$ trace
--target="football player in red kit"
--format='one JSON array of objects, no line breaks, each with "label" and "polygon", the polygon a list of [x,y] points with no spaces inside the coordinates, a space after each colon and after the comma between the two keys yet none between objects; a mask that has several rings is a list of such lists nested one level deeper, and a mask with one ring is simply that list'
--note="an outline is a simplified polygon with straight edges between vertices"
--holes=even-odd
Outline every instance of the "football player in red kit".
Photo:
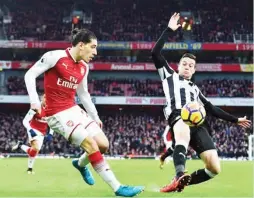
[{"label": "football player in red kit", "polygon": [[162,169],[164,165],[165,160],[167,157],[172,155],[173,154],[172,139],[169,125],[167,125],[164,131],[163,136],[164,143],[166,147],[165,151],[160,157],[160,168]]},{"label": "football player in red kit", "polygon": [[[109,144],[108,140],[102,130],[102,123],[88,91],[88,79],[89,67],[88,63],[97,55],[97,39],[93,32],[86,29],[74,29],[72,36],[72,47],[62,50],[50,51],[44,54],[40,60],[36,62],[34,66],[29,69],[25,76],[25,81],[32,109],[39,113],[41,112],[41,107],[35,85],[35,81],[38,76],[44,73],[44,86],[46,97],[46,104],[45,112],[48,124],[54,131],[62,135],[71,143],[81,147],[86,152],[77,160],[73,160],[73,165],[81,174],[86,183],[90,185],[94,185],[94,180],[87,166],[89,162],[102,179],[110,186],[117,196],[122,196],[129,197],[134,196],[142,192],[144,188],[143,186],[130,186],[122,185],[116,178],[110,167],[102,155],[108,148]],[[86,112],[75,103],[75,96],[76,92]]]},{"label": "football player in red kit", "polygon": [[33,168],[36,155],[38,154],[43,144],[44,138],[45,136],[48,141],[52,140],[53,136],[53,130],[49,128],[45,118],[45,111],[44,113],[45,105],[45,95],[43,95],[42,98],[41,106],[42,106],[40,114],[36,114],[35,110],[30,109],[23,120],[23,124],[27,130],[28,138],[30,146],[30,147],[24,144],[23,145],[21,141],[18,141],[16,145],[12,148],[13,151],[19,148],[21,149],[28,154],[29,158],[28,159],[28,166],[27,173],[30,174],[34,174]]}]

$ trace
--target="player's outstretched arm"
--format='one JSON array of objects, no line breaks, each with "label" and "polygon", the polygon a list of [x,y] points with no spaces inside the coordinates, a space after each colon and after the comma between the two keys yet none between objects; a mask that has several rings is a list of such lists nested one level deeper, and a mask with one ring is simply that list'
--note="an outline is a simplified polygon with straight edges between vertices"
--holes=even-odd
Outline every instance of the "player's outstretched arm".
[{"label": "player's outstretched arm", "polygon": [[98,125],[102,128],[102,123],[98,115],[98,113],[94,104],[91,99],[91,97],[88,91],[87,80],[87,75],[89,74],[86,74],[82,81],[79,85],[77,89],[77,94],[82,104],[91,118],[96,121]]},{"label": "player's outstretched arm", "polygon": [[174,15],[172,15],[169,21],[168,26],[163,32],[159,39],[157,41],[155,45],[152,50],[152,58],[154,62],[155,66],[158,70],[159,73],[162,80],[169,76],[169,75],[174,73],[174,71],[169,65],[165,59],[162,55],[161,52],[166,41],[169,36],[175,33],[173,32],[178,29],[181,25],[177,23],[180,17],[179,13],[174,13]]},{"label": "player's outstretched arm", "polygon": [[245,128],[247,128],[251,126],[251,121],[249,120],[247,120],[246,116],[241,118],[238,118],[233,115],[228,113],[224,111],[220,108],[215,106],[209,101],[206,99],[204,95],[200,92],[199,95],[199,97],[201,101],[204,105],[205,108],[207,112],[214,116],[214,117],[222,119],[226,121],[230,121],[231,122],[236,123],[241,126]]},{"label": "player's outstretched arm", "polygon": [[57,60],[56,59],[53,52],[48,52],[44,54],[41,59],[36,62],[26,73],[24,78],[28,94],[30,99],[31,109],[39,113],[41,112],[41,102],[40,102],[38,94],[36,90],[36,78],[42,74],[46,71],[54,66]]}]

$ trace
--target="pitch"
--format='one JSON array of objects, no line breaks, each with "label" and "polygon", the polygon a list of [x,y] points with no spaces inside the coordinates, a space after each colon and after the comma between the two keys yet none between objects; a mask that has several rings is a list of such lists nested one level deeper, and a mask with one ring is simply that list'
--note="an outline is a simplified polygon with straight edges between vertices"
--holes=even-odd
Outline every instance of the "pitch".
[{"label": "pitch", "polygon": [[[167,164],[163,170],[159,169],[159,162],[155,160],[110,160],[109,162],[113,170],[121,182],[125,184],[136,185],[146,185],[146,190],[138,197],[253,197],[254,179],[254,163],[247,161],[226,161],[222,162],[222,172],[219,176],[212,180],[203,184],[188,187],[181,193],[176,193],[164,194],[157,192],[160,187],[168,183],[174,174],[172,161]],[[70,159],[64,159],[60,160],[54,159],[37,159],[35,166],[35,175],[28,175],[26,172],[27,159],[23,158],[9,158],[0,160],[0,174],[1,178],[0,187],[0,197],[115,197],[109,187],[93,171],[96,181],[95,187],[90,187],[84,183],[79,173],[72,167]],[[187,161],[187,168],[190,173],[199,167],[203,167],[201,161],[197,160]]]}]

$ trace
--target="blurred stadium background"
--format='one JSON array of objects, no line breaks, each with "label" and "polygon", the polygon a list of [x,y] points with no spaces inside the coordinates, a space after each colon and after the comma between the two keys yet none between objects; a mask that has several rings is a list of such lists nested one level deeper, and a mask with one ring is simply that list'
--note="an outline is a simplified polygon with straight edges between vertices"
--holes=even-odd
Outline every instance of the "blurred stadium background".
[{"label": "blurred stadium background", "polygon": [[[253,45],[253,2],[248,0],[125,0],[33,0],[1,0],[0,11],[0,156],[25,156],[23,153],[11,153],[11,147],[18,140],[27,141],[26,131],[22,124],[22,120],[29,108],[29,103],[23,77],[25,73],[42,54],[50,50],[69,48],[70,30],[75,27],[85,27],[94,31],[99,40],[98,55],[96,59],[90,63],[89,89],[104,124],[104,130],[110,142],[109,156],[145,157],[154,158],[160,154],[164,148],[163,141],[161,137],[166,125],[163,114],[162,108],[165,102],[162,87],[157,73],[151,59],[151,50],[154,43],[165,27],[172,13],[176,11],[181,13],[182,31],[174,37],[169,39],[164,48],[164,55],[173,68],[177,68],[178,61],[183,53],[188,52],[194,53],[197,57],[197,72],[194,79],[204,94],[210,99],[213,104],[238,116],[247,115],[249,119],[253,120]],[[209,117],[209,121],[213,130],[212,134],[220,156],[226,159],[233,159],[248,160],[253,153],[253,128],[245,130],[235,125]],[[45,145],[40,153],[65,156],[77,156],[81,155],[81,150],[72,146],[55,133],[54,141]],[[37,82],[37,91],[43,93],[43,75]],[[189,151],[189,157],[195,157],[195,152]]]}]

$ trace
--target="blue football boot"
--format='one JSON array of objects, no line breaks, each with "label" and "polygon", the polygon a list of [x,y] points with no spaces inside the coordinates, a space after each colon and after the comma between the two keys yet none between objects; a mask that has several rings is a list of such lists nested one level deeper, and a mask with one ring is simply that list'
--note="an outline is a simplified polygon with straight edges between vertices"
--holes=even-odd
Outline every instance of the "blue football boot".
[{"label": "blue football boot", "polygon": [[128,197],[132,197],[137,195],[144,191],[144,188],[146,187],[140,186],[133,186],[121,185],[117,191],[115,193],[116,196]]},{"label": "blue football boot", "polygon": [[88,166],[82,167],[81,168],[78,164],[78,159],[74,159],[72,162],[73,166],[78,170],[79,170],[79,171],[82,176],[84,181],[89,185],[94,185],[95,182],[92,174],[88,168],[86,167]]}]

